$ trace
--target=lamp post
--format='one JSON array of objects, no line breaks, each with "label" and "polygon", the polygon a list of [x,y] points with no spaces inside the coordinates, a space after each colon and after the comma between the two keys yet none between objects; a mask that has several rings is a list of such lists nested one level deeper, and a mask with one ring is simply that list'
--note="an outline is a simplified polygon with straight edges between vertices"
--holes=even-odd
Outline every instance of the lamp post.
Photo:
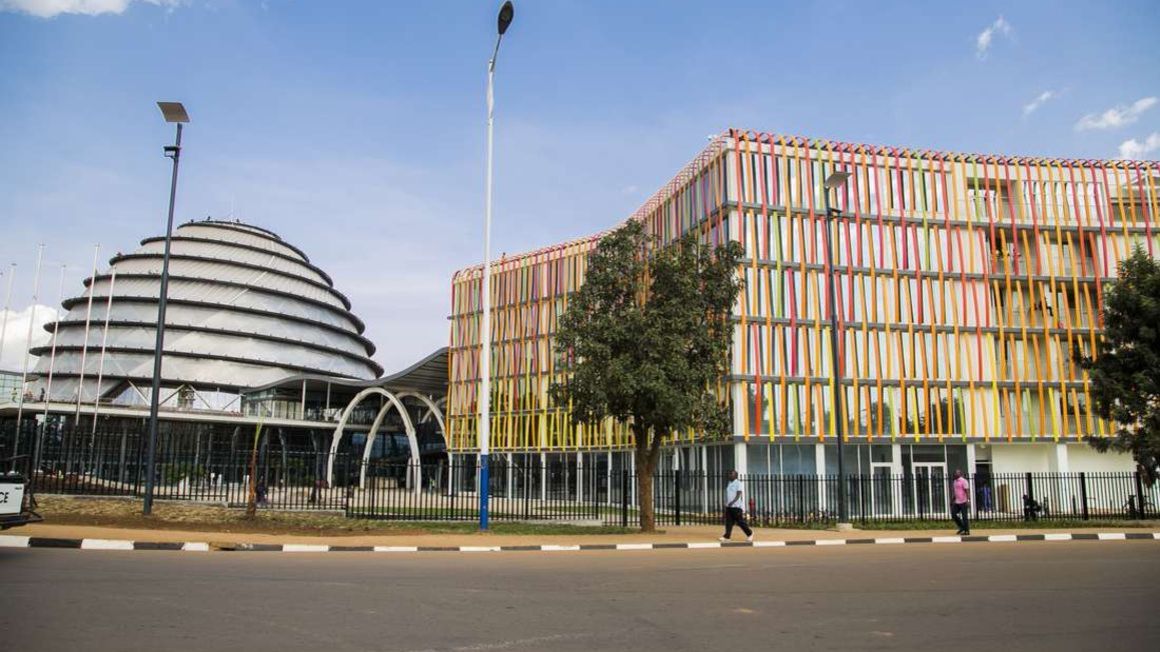
[{"label": "lamp post", "polygon": [[831,360],[833,382],[832,389],[832,398],[835,421],[835,434],[837,443],[838,481],[838,530],[851,529],[848,515],[846,477],[843,455],[844,443],[844,423],[842,378],[839,363],[836,294],[832,237],[833,217],[836,210],[830,207],[830,192],[844,185],[850,176],[847,172],[835,171],[826,178],[824,184],[825,232],[828,291],[829,296]]},{"label": "lamp post", "polygon": [[511,0],[507,0],[502,6],[497,17],[497,38],[493,54],[488,64],[487,109],[487,143],[484,240],[484,264],[482,282],[482,313],[480,334],[481,350],[480,370],[481,376],[481,402],[478,428],[480,452],[480,472],[479,483],[480,505],[480,530],[487,530],[489,514],[489,458],[490,420],[491,307],[490,290],[490,238],[492,207],[494,76],[495,66],[502,37],[514,19],[514,8]]},{"label": "lamp post", "polygon": [[146,457],[146,480],[143,507],[143,514],[147,516],[151,514],[154,490],[155,461],[158,432],[158,419],[160,386],[167,298],[168,276],[176,191],[183,124],[189,123],[189,117],[183,105],[178,102],[157,102],[166,122],[176,124],[176,136],[174,145],[164,147],[164,155],[173,160],[167,224],[160,280],[158,314],[150,402],[149,435]]}]

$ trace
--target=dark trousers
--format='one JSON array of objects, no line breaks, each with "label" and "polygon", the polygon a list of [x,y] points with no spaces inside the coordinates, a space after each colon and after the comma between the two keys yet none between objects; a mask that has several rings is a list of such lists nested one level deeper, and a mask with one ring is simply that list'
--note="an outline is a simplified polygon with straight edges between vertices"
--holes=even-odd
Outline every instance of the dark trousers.
[{"label": "dark trousers", "polygon": [[725,511],[725,532],[724,536],[727,540],[731,537],[732,531],[735,524],[745,533],[747,537],[752,535],[752,531],[745,519],[742,509],[737,507],[727,507]]},{"label": "dark trousers", "polygon": [[969,533],[970,529],[969,524],[970,503],[952,503],[951,510],[952,518],[958,527],[960,531]]}]

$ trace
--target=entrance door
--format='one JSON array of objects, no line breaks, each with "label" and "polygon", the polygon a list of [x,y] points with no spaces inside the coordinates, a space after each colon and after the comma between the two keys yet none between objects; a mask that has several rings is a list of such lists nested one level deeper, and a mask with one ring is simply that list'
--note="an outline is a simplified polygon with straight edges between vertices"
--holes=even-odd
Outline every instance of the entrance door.
[{"label": "entrance door", "polygon": [[913,495],[916,502],[915,508],[918,514],[939,518],[946,517],[949,511],[947,493],[947,476],[945,463],[921,463],[917,462],[913,464],[915,485]]}]

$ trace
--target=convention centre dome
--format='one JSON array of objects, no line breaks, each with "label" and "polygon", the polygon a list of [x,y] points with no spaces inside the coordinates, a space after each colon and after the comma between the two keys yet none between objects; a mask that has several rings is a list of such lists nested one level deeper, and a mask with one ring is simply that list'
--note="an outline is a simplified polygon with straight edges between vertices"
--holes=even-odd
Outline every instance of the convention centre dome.
[{"label": "convention centre dome", "polygon": [[[330,276],[310,262],[306,254],[271,231],[239,222],[207,219],[179,225],[172,238],[162,377],[162,387],[227,392],[273,383],[296,374],[312,374],[366,380],[378,377],[383,369],[371,359],[376,347],[362,335],[365,325],[351,310],[349,299],[335,289]],[[45,329],[57,336],[31,352],[37,355],[35,393],[46,391],[51,400],[111,400],[129,393],[147,395],[152,377],[164,237],[150,237],[135,252],[113,256],[108,269],[85,281],[86,292],[63,302],[67,315]]]}]

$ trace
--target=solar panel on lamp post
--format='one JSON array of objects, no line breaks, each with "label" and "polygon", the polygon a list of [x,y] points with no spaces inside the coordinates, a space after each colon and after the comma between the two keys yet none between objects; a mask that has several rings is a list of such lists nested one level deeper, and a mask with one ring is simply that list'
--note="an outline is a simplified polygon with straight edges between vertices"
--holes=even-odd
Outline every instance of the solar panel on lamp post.
[{"label": "solar panel on lamp post", "polygon": [[838,481],[838,530],[851,529],[848,512],[846,478],[843,452],[845,423],[841,370],[839,363],[837,312],[832,234],[834,211],[830,204],[830,192],[844,185],[851,175],[847,172],[835,171],[826,178],[824,183],[825,233],[828,284],[832,380],[832,406],[835,422],[835,436],[837,447]]},{"label": "solar panel on lamp post", "polygon": [[166,122],[176,125],[176,136],[174,145],[163,147],[164,155],[173,160],[167,224],[164,245],[160,280],[157,325],[150,401],[149,434],[146,457],[146,482],[142,513],[147,516],[151,514],[155,484],[155,464],[158,430],[159,399],[168,285],[168,274],[176,192],[183,125],[189,122],[189,117],[184,106],[179,102],[157,102]]},{"label": "solar panel on lamp post", "polygon": [[487,152],[485,201],[484,264],[482,280],[482,310],[480,336],[481,350],[480,368],[481,378],[481,399],[479,423],[478,427],[480,456],[479,493],[480,507],[479,526],[482,531],[489,528],[489,481],[490,397],[491,323],[490,276],[490,238],[492,207],[493,132],[494,95],[493,91],[495,66],[502,37],[515,17],[513,3],[509,0],[502,5],[497,18],[497,38],[493,54],[488,64],[487,109]]}]

